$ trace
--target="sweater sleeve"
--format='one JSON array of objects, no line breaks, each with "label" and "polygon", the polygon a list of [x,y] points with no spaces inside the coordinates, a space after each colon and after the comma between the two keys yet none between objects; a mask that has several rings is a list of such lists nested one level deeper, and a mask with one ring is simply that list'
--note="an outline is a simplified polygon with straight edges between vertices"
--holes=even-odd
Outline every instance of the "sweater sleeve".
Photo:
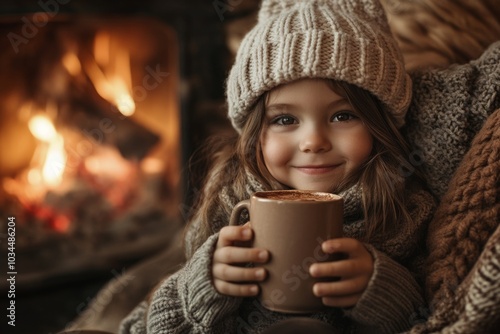
[{"label": "sweater sleeve", "polygon": [[148,307],[148,303],[146,301],[142,301],[139,305],[135,307],[135,309],[124,318],[120,324],[119,333],[122,334],[128,333],[129,334],[146,334],[146,316]]},{"label": "sweater sleeve", "polygon": [[166,279],[154,293],[149,306],[144,301],[121,323],[120,333],[140,334],[151,333],[159,334],[180,333],[197,333],[202,334],[231,332],[230,328],[234,328],[234,315],[241,303],[241,298],[220,295],[213,286],[210,269],[212,257],[219,234],[214,234],[200,247],[182,269]]},{"label": "sweater sleeve", "polygon": [[382,252],[369,245],[366,245],[374,259],[374,272],[368,286],[355,307],[346,311],[346,314],[363,328],[377,328],[380,333],[395,333],[407,330],[412,326],[416,316],[425,308],[425,302],[423,296],[423,291],[411,274],[406,268],[398,263]]}]

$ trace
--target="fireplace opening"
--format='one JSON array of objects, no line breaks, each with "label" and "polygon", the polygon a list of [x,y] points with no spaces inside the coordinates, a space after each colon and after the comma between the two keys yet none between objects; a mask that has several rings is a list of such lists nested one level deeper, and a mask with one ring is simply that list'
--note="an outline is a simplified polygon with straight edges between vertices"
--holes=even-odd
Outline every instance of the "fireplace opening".
[{"label": "fireplace opening", "polygon": [[[0,4],[0,138],[0,256],[7,259],[7,231],[8,217],[16,218],[16,328],[23,333],[55,333],[77,321],[90,321],[95,329],[114,325],[135,300],[129,294],[146,295],[158,277],[142,270],[116,297],[125,298],[116,303],[99,297],[100,289],[125,273],[141,268],[181,239],[184,223],[192,211],[192,206],[206,169],[203,162],[187,168],[190,157],[212,135],[222,136],[234,131],[226,117],[224,84],[238,41],[255,19],[259,1],[245,1],[228,3],[197,0],[135,1],[106,2],[100,1],[21,1]],[[51,175],[45,163],[49,150],[51,156],[68,159],[55,165],[56,174]],[[2,281],[0,289],[7,294],[8,286]],[[92,316],[85,318],[87,308]]]},{"label": "fireplace opening", "polygon": [[[61,13],[41,29],[32,29],[27,23],[37,22],[36,13],[4,22],[0,26],[3,51],[0,60],[0,208],[1,216],[14,217],[16,224],[16,279],[18,288],[29,289],[51,285],[146,257],[167,244],[181,224],[179,207],[183,198],[181,182],[182,146],[180,101],[179,46],[175,30],[163,22],[147,17],[98,17],[81,19],[77,16],[68,17]],[[2,243],[2,257],[7,259],[7,243]],[[9,220],[3,219],[1,224],[5,226]]]}]

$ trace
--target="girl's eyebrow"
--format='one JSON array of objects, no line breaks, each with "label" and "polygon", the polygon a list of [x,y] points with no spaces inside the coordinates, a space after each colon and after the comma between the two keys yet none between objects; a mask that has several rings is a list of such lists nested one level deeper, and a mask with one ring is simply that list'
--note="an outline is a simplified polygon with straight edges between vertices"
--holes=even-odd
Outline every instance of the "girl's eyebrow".
[{"label": "girl's eyebrow", "polygon": [[342,97],[338,99],[334,101],[333,101],[329,104],[328,104],[327,108],[329,109],[345,104],[349,104],[350,106],[349,100],[348,102],[347,98]]},{"label": "girl's eyebrow", "polygon": [[[298,109],[298,105],[294,104],[284,103],[275,103],[269,105],[265,107],[266,111],[270,111],[277,112],[285,110],[291,111],[290,110]],[[331,109],[344,104],[348,104],[350,105],[349,101],[346,98],[342,97],[338,99],[331,102],[327,105],[325,109]]]},{"label": "girl's eyebrow", "polygon": [[292,104],[280,103],[276,104],[271,104],[265,107],[266,111],[276,111],[290,110],[296,108],[296,106]]}]

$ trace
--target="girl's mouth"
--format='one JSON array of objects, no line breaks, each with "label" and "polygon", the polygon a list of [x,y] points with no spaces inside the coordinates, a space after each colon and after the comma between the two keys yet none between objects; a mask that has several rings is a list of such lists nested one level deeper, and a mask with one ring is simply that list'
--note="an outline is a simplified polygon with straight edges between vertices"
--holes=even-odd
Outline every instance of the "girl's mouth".
[{"label": "girl's mouth", "polygon": [[336,164],[338,165],[330,165],[306,166],[302,166],[294,167],[298,170],[303,173],[311,175],[318,175],[325,174],[331,172],[340,166],[340,164]]}]

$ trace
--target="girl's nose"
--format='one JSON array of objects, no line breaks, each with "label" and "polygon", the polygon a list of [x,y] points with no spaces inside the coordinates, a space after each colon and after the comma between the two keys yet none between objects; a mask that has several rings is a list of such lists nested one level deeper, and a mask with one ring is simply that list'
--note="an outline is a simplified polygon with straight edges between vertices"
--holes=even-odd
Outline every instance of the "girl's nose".
[{"label": "girl's nose", "polygon": [[328,135],[325,130],[315,127],[302,134],[300,141],[299,147],[302,152],[311,153],[315,153],[324,152],[328,151],[332,149],[332,144]]}]

